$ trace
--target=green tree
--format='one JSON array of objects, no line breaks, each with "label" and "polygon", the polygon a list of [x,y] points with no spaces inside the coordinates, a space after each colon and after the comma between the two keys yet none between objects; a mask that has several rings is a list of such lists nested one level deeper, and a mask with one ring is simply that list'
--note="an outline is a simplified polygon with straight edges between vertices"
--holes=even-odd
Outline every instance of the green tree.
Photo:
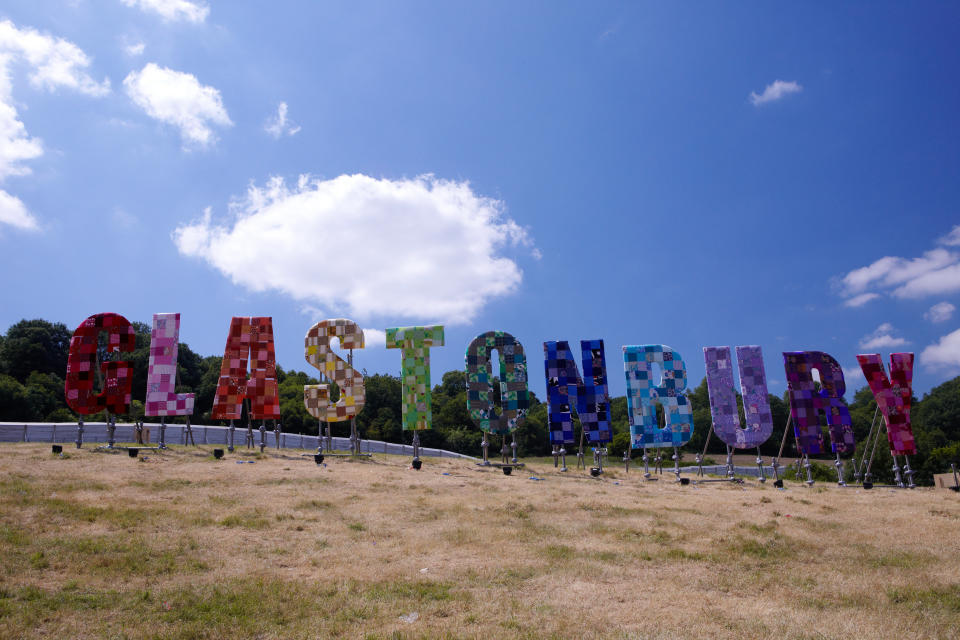
[{"label": "green tree", "polygon": [[65,375],[69,344],[72,334],[63,323],[51,323],[41,319],[27,320],[23,319],[10,327],[0,345],[0,371],[9,375],[21,382],[25,382],[30,373],[36,371],[42,373],[54,373],[61,376]]}]

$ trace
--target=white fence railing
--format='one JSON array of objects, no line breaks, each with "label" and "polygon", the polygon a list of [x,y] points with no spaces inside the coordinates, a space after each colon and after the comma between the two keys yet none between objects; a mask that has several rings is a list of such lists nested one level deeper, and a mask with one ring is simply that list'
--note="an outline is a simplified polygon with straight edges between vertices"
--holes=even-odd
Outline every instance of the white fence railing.
[{"label": "white fence railing", "polygon": [[[24,423],[0,422],[0,442],[27,442],[76,443],[78,423]],[[190,425],[196,445],[227,445],[229,441],[229,427],[198,425]],[[413,455],[413,447],[409,445],[360,439],[360,452],[404,455]],[[279,437],[279,447],[316,450],[320,443],[317,436],[280,432]],[[108,424],[101,422],[84,422],[82,439],[84,443],[106,443],[108,439]],[[165,429],[165,444],[186,444],[186,427],[180,424],[166,424]],[[129,423],[117,423],[115,427],[114,441],[128,443],[136,441],[136,426]],[[476,459],[469,456],[441,449],[420,447],[420,456]],[[149,442],[158,443],[160,423],[144,423],[144,436],[149,429]],[[246,427],[235,429],[234,446],[239,449],[246,445]],[[277,434],[271,430],[267,430],[263,433],[265,445],[269,448],[277,448]],[[350,450],[349,438],[333,437],[333,450]],[[253,432],[255,446],[259,446],[261,439],[260,431],[256,427]]]}]

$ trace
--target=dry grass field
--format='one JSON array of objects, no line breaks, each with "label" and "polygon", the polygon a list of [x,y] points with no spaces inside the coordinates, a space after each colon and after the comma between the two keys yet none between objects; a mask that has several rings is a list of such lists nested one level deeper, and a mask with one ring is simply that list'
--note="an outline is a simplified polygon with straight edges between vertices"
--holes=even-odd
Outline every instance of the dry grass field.
[{"label": "dry grass field", "polygon": [[577,471],[562,475],[543,463],[507,476],[465,461],[425,460],[422,472],[410,470],[408,458],[380,457],[368,461],[332,460],[323,468],[294,451],[242,457],[256,464],[236,464],[237,454],[216,462],[208,449],[180,448],[144,460],[65,447],[66,457],[53,457],[47,444],[0,445],[0,637],[5,638],[735,638],[960,638],[960,496],[947,491],[862,490],[788,483],[785,491],[755,483],[680,486],[665,480],[645,483],[639,473],[614,468],[599,480]]}]

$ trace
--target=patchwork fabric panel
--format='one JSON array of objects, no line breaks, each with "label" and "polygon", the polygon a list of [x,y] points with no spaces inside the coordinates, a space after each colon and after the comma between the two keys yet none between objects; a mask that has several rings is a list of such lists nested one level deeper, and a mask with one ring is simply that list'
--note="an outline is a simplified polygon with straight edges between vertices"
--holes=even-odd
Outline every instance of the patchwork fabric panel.
[{"label": "patchwork fabric panel", "polygon": [[[465,358],[467,385],[467,407],[473,422],[482,430],[497,434],[506,434],[514,431],[524,421],[529,405],[529,395],[526,359],[521,343],[511,334],[501,331],[491,331],[475,337],[467,347]],[[499,379],[501,406],[499,416],[493,400],[493,382],[491,353],[495,349],[499,355]]]},{"label": "patchwork fabric panel", "polygon": [[[693,433],[692,407],[684,392],[687,385],[685,365],[680,355],[667,345],[635,345],[623,347],[623,352],[627,391],[628,415],[630,424],[632,448],[655,447],[679,447],[689,441]],[[660,403],[663,407],[665,418],[665,427],[659,428],[655,403]],[[658,364],[663,373],[658,383],[654,384],[652,377],[652,364]]]},{"label": "patchwork fabric panel", "polygon": [[193,393],[175,394],[180,319],[180,313],[164,313],[153,315],[145,404],[145,416],[189,415],[193,413],[195,398]]},{"label": "patchwork fabric panel", "polygon": [[310,328],[305,337],[305,357],[308,363],[317,368],[326,379],[336,383],[340,391],[340,397],[336,403],[327,405],[326,414],[317,418],[331,422],[346,421],[356,416],[365,404],[365,386],[363,376],[348,363],[337,355],[330,346],[330,339],[335,337],[339,339],[341,349],[364,349],[364,335],[362,330],[354,321],[342,318],[322,321]]},{"label": "patchwork fabric panel", "polygon": [[386,348],[401,348],[402,364],[401,370],[402,384],[402,429],[407,430],[420,430],[429,429],[432,423],[429,354],[430,347],[444,346],[444,327],[440,325],[386,328]]},{"label": "patchwork fabric panel", "polygon": [[890,378],[887,377],[880,354],[867,354],[857,355],[857,359],[886,422],[887,428],[887,435],[891,453],[895,455],[916,455],[916,445],[910,419],[910,414],[912,391],[912,379],[913,353],[892,353],[890,357]]},{"label": "patchwork fabric panel", "polygon": [[135,332],[129,321],[121,315],[112,313],[103,313],[88,317],[77,327],[70,341],[65,384],[65,398],[68,405],[75,412],[86,415],[106,410],[114,414],[125,414],[131,401],[133,367],[126,361],[107,361],[99,363],[103,379],[103,390],[98,394],[94,394],[95,370],[98,354],[98,339],[100,332],[107,332],[106,352],[129,352],[135,350]]},{"label": "patchwork fabric panel", "polygon": [[[222,363],[220,376],[212,413],[213,419],[240,419],[242,415],[242,400],[247,397],[250,401],[250,419],[279,419],[280,415],[272,321],[271,317],[233,317],[231,323]],[[250,360],[250,376],[247,380],[247,361],[248,355]]]},{"label": "patchwork fabric panel", "polygon": [[[826,353],[815,351],[783,352],[793,426],[801,453],[811,455],[825,452],[825,445],[820,420],[820,412],[825,415],[828,424],[832,451],[841,453],[854,452],[855,442],[849,410],[843,400],[845,385],[842,369],[835,359]],[[821,390],[817,392],[812,370],[819,372]]]},{"label": "patchwork fabric panel", "polygon": [[704,347],[704,356],[706,367],[706,376],[714,430],[722,442],[735,448],[751,448],[759,446],[769,438],[773,429],[773,420],[770,408],[761,348],[757,346],[738,346],[737,351],[746,427],[740,429],[740,420],[734,383],[730,347]]},{"label": "patchwork fabric panel", "polygon": [[568,444],[576,442],[571,408],[575,407],[587,440],[593,444],[602,444],[612,440],[604,345],[602,340],[581,340],[581,351],[584,374],[582,378],[567,341],[548,341],[543,343],[547,392],[550,444]]},{"label": "patchwork fabric panel", "polygon": [[329,403],[329,387],[325,384],[318,385],[304,385],[304,403],[308,413],[319,420],[326,420]]}]

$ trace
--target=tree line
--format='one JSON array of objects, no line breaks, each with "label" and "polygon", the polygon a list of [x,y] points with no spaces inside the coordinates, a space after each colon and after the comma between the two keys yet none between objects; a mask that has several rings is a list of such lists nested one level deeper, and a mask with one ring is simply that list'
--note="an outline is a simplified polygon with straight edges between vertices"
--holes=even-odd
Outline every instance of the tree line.
[{"label": "tree line", "polygon": [[[19,321],[0,337],[0,421],[75,422],[78,418],[64,403],[64,382],[71,331],[64,324],[38,319]],[[920,399],[914,398],[911,417],[919,454],[912,459],[917,481],[930,483],[932,474],[949,470],[949,464],[960,459],[960,376],[937,386]],[[450,371],[434,376],[432,429],[421,433],[421,444],[478,456],[482,433],[473,425],[467,409],[465,372]],[[365,372],[366,403],[356,420],[361,437],[394,442],[411,441],[401,428],[401,381],[399,377]],[[199,356],[186,343],[179,344],[177,393],[195,393],[195,411],[191,421],[204,424],[226,424],[210,418],[220,372],[221,356]],[[320,424],[305,411],[302,386],[321,382],[306,373],[277,367],[282,429],[288,432],[316,435]],[[135,321],[136,350],[117,356],[133,365],[132,401],[129,414],[119,418],[133,420],[143,418],[150,339],[150,325]],[[530,408],[523,424],[516,432],[519,454],[526,457],[550,455],[546,404],[530,392]],[[686,393],[693,409],[694,435],[684,449],[688,458],[703,450],[711,419],[706,379]],[[862,458],[877,402],[866,385],[854,393],[848,403],[858,444],[855,458]],[[614,438],[609,447],[610,455],[620,457],[630,444],[626,397],[610,398]],[[774,422],[774,433],[760,448],[765,457],[777,455],[789,415],[789,405],[785,392],[783,396],[769,395]],[[892,481],[892,459],[883,435],[872,468],[878,482]],[[706,453],[720,461],[725,454],[724,444],[713,436]],[[349,423],[332,423],[333,435],[349,435]],[[796,454],[792,434],[788,434],[785,455]],[[491,455],[498,451],[499,438],[494,438]],[[92,421],[105,419],[104,415],[87,417]],[[742,416],[742,398],[738,400]]]}]

